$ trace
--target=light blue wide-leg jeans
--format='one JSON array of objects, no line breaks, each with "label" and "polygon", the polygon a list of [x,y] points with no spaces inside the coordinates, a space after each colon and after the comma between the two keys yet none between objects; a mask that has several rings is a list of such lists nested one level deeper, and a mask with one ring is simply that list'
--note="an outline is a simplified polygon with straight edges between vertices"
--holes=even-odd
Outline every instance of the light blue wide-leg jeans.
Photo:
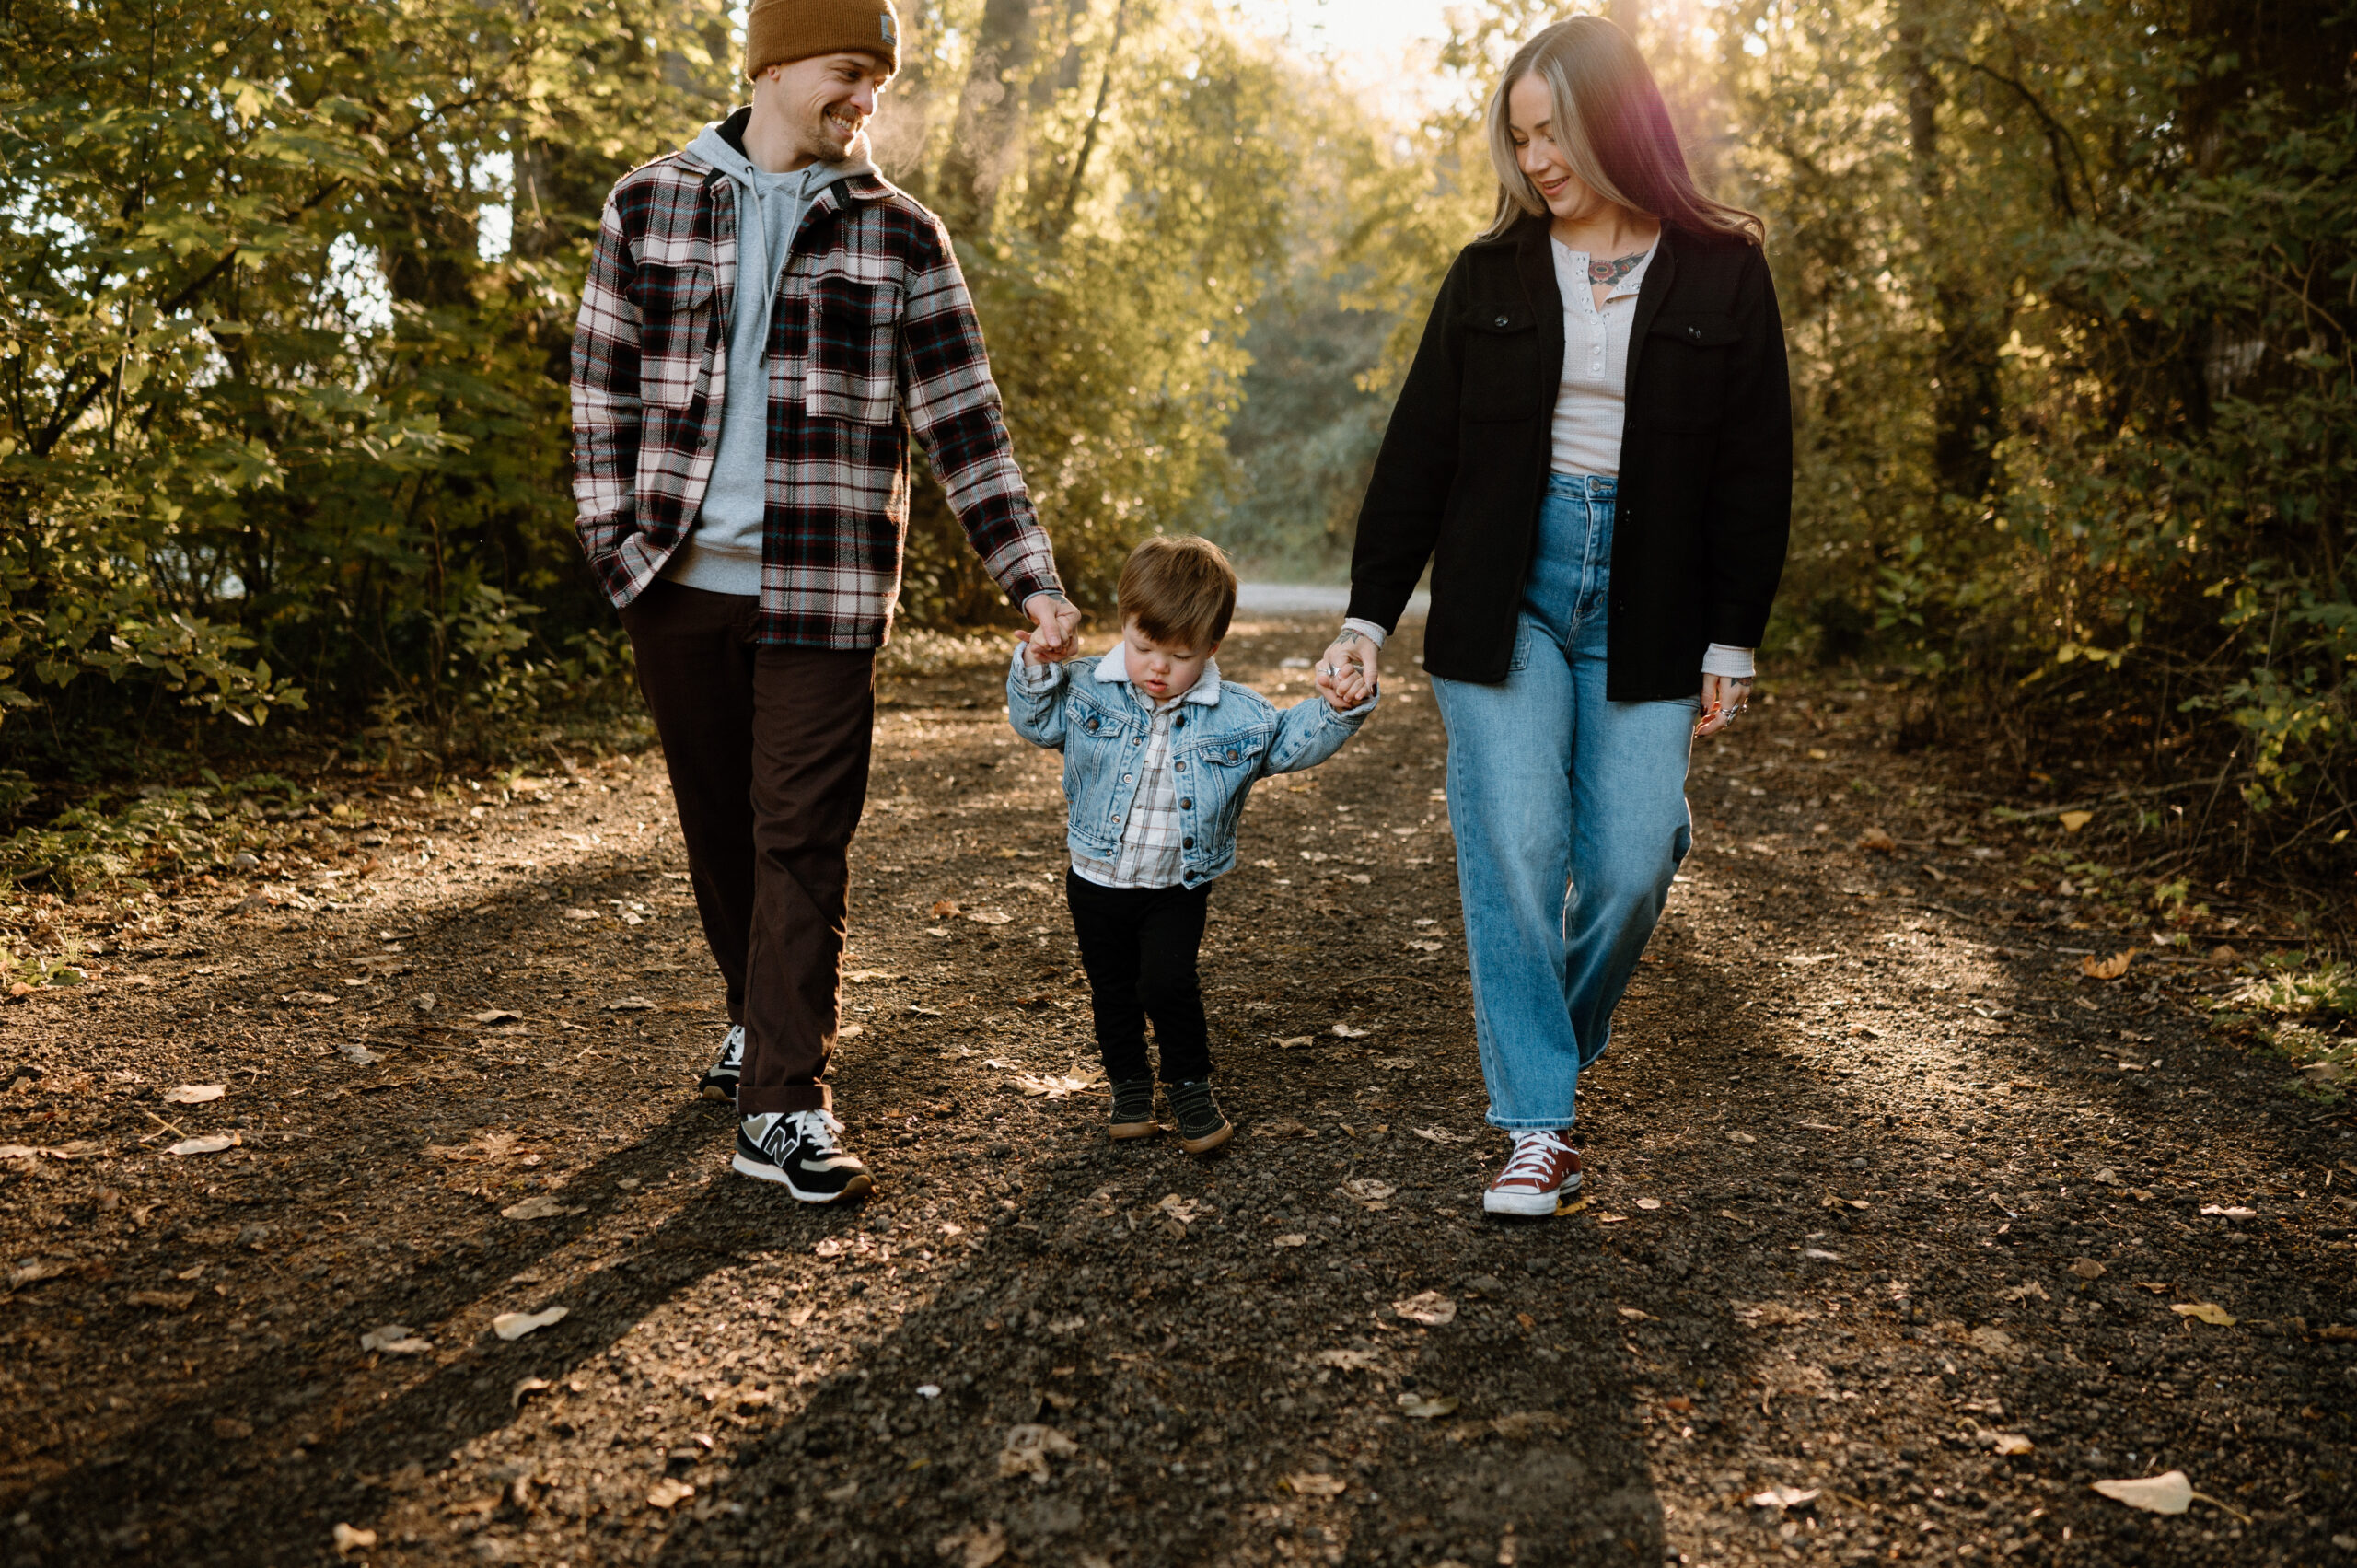
[{"label": "light blue wide-leg jeans", "polygon": [[1491,1098],[1490,1124],[1507,1130],[1565,1129],[1574,1124],[1577,1075],[1606,1049],[1612,1016],[1692,841],[1684,788],[1700,696],[1678,701],[1616,703],[1606,700],[1606,634],[1615,481],[1595,476],[1551,477],[1507,679],[1495,685],[1432,679],[1448,737],[1447,792],[1474,993],[1478,1046]]}]

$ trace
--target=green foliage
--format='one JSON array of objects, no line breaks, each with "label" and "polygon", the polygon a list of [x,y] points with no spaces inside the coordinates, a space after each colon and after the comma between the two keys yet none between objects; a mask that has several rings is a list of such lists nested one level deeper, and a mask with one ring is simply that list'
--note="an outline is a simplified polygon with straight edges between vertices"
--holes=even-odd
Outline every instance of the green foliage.
[{"label": "green foliage", "polygon": [[[604,185],[638,156],[686,134],[726,92],[725,14],[710,0],[668,0],[633,14],[597,2],[514,9],[444,0],[415,6],[247,6],[203,0],[144,8],[29,0],[0,16],[0,206],[16,215],[0,239],[0,710],[39,707],[51,727],[134,719],[155,695],[250,724],[321,701],[340,718],[390,694],[454,742],[482,672],[512,670],[533,638],[518,613],[489,633],[484,603],[528,598],[566,629],[604,621],[572,560],[562,382],[575,292]],[[513,244],[482,243],[513,213]]]},{"label": "green foliage", "polygon": [[289,781],[265,772],[226,784],[209,774],[207,785],[180,789],[149,788],[125,806],[110,808],[101,800],[86,801],[39,827],[27,826],[0,841],[0,888],[77,895],[98,887],[155,877],[171,877],[226,865],[238,854],[256,854],[302,835],[287,825],[308,807],[315,796]]}]

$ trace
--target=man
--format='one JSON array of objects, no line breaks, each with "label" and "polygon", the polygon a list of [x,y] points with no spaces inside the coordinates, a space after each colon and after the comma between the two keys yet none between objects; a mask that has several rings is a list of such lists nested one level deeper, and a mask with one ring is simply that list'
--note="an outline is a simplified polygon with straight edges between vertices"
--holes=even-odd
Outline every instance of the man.
[{"label": "man", "polygon": [[819,1203],[868,1192],[873,1179],[843,1143],[825,1074],[839,1029],[839,974],[847,925],[847,849],[865,806],[874,714],[874,661],[898,598],[908,503],[907,435],[914,433],[986,569],[1034,622],[1041,648],[1067,651],[1078,627],[1012,452],[973,307],[947,236],[934,215],[876,174],[864,130],[898,64],[899,23],[890,0],[755,0],[746,31],[752,104],[619,181],[605,208],[575,340],[572,379],[579,534],[604,588],[620,610],[669,769],[702,926],[726,984],[731,1029],[701,1086],[711,1098],[734,1098],[740,1121],[734,1168]]}]

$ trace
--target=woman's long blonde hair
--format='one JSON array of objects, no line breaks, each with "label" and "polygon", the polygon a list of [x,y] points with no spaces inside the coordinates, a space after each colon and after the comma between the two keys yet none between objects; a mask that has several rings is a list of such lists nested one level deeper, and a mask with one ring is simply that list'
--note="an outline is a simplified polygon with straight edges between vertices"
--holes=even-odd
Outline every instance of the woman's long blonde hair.
[{"label": "woman's long blonde hair", "polygon": [[1755,245],[1764,240],[1764,225],[1758,215],[1702,194],[1692,179],[1659,88],[1641,53],[1621,29],[1601,17],[1583,16],[1547,27],[1515,52],[1492,97],[1486,115],[1487,146],[1500,185],[1494,215],[1480,238],[1497,238],[1526,215],[1546,215],[1546,203],[1518,163],[1511,132],[1510,91],[1526,75],[1546,83],[1552,103],[1552,134],[1575,175],[1600,196],[1691,235],[1738,237]]}]

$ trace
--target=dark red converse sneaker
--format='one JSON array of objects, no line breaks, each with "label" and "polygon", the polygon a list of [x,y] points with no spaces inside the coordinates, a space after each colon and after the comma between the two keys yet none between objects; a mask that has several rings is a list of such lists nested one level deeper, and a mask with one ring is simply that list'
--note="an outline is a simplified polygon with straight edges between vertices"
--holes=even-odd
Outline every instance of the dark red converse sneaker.
[{"label": "dark red converse sneaker", "polygon": [[1560,1201],[1576,1191],[1582,1180],[1581,1156],[1559,1131],[1515,1131],[1513,1150],[1504,1167],[1483,1195],[1486,1213],[1527,1216],[1543,1216],[1554,1214]]}]

